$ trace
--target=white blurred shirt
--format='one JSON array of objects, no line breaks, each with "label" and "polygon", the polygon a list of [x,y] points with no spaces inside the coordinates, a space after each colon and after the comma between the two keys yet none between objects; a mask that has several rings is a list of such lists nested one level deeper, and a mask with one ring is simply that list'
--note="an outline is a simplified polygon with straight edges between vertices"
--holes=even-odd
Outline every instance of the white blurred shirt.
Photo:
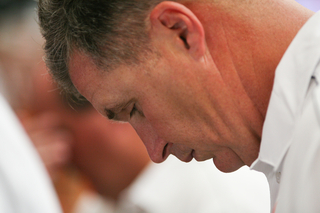
[{"label": "white blurred shirt", "polygon": [[51,182],[43,164],[41,160],[15,115],[1,94],[0,95],[0,213],[60,213],[62,212],[60,207]]},{"label": "white blurred shirt", "polygon": [[320,11],[311,18],[308,21],[299,32],[290,45],[277,68],[274,85],[263,130],[261,147],[258,159],[253,163],[252,168],[265,173],[269,181],[271,194],[271,204],[273,207],[273,212],[286,213],[304,212],[309,213],[320,212],[320,103]]}]

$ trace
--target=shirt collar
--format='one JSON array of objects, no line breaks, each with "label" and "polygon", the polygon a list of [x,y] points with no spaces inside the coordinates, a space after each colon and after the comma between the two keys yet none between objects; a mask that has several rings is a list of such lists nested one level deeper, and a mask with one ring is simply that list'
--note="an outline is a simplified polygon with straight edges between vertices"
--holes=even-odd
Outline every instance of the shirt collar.
[{"label": "shirt collar", "polygon": [[310,81],[314,71],[319,62],[320,54],[320,11],[308,20],[298,33],[288,48],[280,62],[276,70],[275,79],[266,117],[263,128],[262,139],[258,159],[251,165],[251,169],[257,170],[266,173],[277,170],[290,145],[294,129],[295,121],[307,92]]}]

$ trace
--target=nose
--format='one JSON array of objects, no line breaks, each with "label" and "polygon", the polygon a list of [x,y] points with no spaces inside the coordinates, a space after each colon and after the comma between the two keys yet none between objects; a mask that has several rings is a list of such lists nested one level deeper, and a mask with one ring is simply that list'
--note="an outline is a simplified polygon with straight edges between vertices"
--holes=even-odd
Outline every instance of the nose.
[{"label": "nose", "polygon": [[132,125],[143,142],[146,148],[148,153],[151,160],[156,163],[160,163],[166,160],[170,153],[169,150],[169,143],[164,140],[161,138],[159,136],[150,124],[146,122],[143,123],[138,125]]}]

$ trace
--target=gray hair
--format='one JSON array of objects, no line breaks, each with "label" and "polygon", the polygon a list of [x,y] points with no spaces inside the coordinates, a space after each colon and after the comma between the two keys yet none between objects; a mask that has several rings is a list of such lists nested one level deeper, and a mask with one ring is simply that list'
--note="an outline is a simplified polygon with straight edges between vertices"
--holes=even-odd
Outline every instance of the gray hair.
[{"label": "gray hair", "polygon": [[44,46],[45,54],[45,60],[50,73],[65,93],[80,96],[70,78],[68,70],[68,64],[74,51],[79,51],[92,58],[95,63],[98,67],[103,67],[104,70],[112,69],[116,66],[123,64],[127,65],[141,62],[143,53],[151,52],[149,37],[147,31],[146,19],[150,10],[162,0],[39,0],[38,5],[38,15],[41,32],[46,41]]}]

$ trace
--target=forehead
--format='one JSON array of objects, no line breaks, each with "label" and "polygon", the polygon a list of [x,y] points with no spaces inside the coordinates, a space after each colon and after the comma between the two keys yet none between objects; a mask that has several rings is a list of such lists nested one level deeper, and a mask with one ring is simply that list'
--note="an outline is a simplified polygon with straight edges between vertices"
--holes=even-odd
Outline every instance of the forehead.
[{"label": "forehead", "polygon": [[137,81],[135,73],[133,70],[123,66],[115,70],[107,71],[100,68],[96,66],[91,58],[85,55],[80,53],[75,53],[72,57],[70,61],[69,68],[70,77],[74,85],[77,89],[87,100],[91,102],[96,109],[103,114],[104,108],[113,108],[118,105],[126,101],[133,95],[135,87],[134,86]]},{"label": "forehead", "polygon": [[105,82],[109,79],[104,77],[106,72],[95,65],[92,59],[84,54],[80,53],[75,53],[71,58],[69,66],[69,74],[72,81],[74,85],[81,95],[83,95],[100,113],[104,115],[104,109],[105,105],[115,102],[116,96],[110,89],[112,86],[109,82]]},{"label": "forehead", "polygon": [[69,64],[69,74],[72,81],[77,90],[85,97],[89,100],[88,94],[92,93],[92,89],[94,89],[89,85],[93,85],[90,83],[96,81],[101,74],[100,73],[97,66],[96,67],[92,59],[84,54],[79,52],[76,52],[72,54]]}]

